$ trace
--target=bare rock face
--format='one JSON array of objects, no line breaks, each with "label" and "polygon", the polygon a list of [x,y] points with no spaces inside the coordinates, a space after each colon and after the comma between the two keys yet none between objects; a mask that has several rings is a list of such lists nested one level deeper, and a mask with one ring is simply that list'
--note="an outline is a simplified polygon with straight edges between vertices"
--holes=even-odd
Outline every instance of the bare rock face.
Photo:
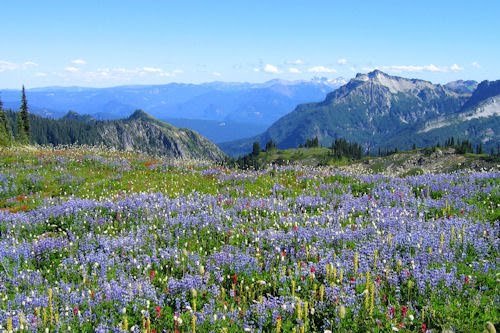
[{"label": "bare rock face", "polygon": [[100,128],[100,140],[104,144],[108,146],[123,150],[131,150],[140,151],[151,154],[175,158],[196,159],[223,160],[225,156],[223,152],[214,144],[194,131],[187,129],[180,129],[158,120],[144,112],[139,110],[132,114],[128,119],[115,121],[98,122],[97,124]]}]

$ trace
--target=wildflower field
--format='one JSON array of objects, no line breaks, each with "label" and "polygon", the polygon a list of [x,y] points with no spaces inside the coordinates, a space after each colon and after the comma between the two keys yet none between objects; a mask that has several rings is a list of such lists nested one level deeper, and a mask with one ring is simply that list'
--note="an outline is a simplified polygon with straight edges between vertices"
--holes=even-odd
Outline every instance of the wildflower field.
[{"label": "wildflower field", "polygon": [[260,171],[233,170],[193,161],[169,161],[128,153],[79,148],[57,149],[19,149],[3,150],[0,155],[0,331],[31,332],[355,332],[474,332],[493,331],[500,321],[499,255],[500,173],[464,173],[412,176],[401,178],[378,175],[348,175],[331,168],[273,167]]}]

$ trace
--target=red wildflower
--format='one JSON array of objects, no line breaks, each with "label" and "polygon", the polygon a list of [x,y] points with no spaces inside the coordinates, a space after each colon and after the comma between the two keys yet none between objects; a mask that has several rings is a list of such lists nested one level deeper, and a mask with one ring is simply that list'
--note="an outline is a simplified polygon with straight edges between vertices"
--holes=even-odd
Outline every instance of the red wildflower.
[{"label": "red wildflower", "polygon": [[156,273],[154,270],[150,270],[149,273],[150,280],[153,281],[155,279]]},{"label": "red wildflower", "polygon": [[427,331],[427,327],[425,323],[422,323],[421,328],[422,333],[426,333]]},{"label": "red wildflower", "polygon": [[405,317],[407,313],[408,309],[407,306],[402,306],[401,311],[402,316]]},{"label": "red wildflower", "polygon": [[296,232],[298,228],[298,226],[296,225],[293,226],[293,231]]},{"label": "red wildflower", "polygon": [[156,314],[156,316],[158,319],[161,315],[161,308],[158,304],[155,308]]},{"label": "red wildflower", "polygon": [[156,333],[156,329],[152,328],[151,333]]},{"label": "red wildflower", "polygon": [[465,276],[464,281],[465,284],[469,284],[470,282],[470,280],[468,276]]},{"label": "red wildflower", "polygon": [[232,276],[232,278],[233,284],[236,285],[238,280],[238,277],[236,273]]},{"label": "red wildflower", "polygon": [[73,310],[73,314],[76,316],[78,314],[79,310],[78,306],[75,306]]},{"label": "red wildflower", "polygon": [[311,267],[310,271],[312,272],[310,273],[315,273],[316,269],[314,266],[312,267]]}]

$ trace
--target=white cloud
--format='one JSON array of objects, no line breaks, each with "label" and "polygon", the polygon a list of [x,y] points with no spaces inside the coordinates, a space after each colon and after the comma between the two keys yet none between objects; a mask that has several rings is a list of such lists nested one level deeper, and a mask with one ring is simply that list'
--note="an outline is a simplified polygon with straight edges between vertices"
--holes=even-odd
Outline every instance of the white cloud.
[{"label": "white cloud", "polygon": [[301,72],[298,68],[290,67],[292,68],[288,68],[288,73],[296,74],[300,74]]},{"label": "white cloud", "polygon": [[433,64],[429,64],[429,65],[418,66],[414,65],[403,65],[383,66],[379,67],[383,70],[384,70],[397,73],[406,72],[447,72],[449,68],[445,67],[439,67]]},{"label": "white cloud", "polygon": [[46,77],[47,75],[47,73],[42,72],[38,72],[34,74],[34,76],[39,77]]},{"label": "white cloud", "polygon": [[340,65],[346,65],[348,61],[346,60],[348,59],[342,58],[340,59],[338,59],[337,63]]},{"label": "white cloud", "polygon": [[66,67],[62,73],[56,73],[59,77],[73,80],[76,78],[88,82],[98,82],[109,81],[124,82],[122,81],[132,82],[135,80],[148,80],[175,76],[184,72],[182,70],[178,69],[171,71],[167,71],[161,68],[149,66],[142,66],[144,67],[128,68],[119,67],[113,68],[105,67],[90,71],[85,71],[75,67]]},{"label": "white cloud", "polygon": [[276,74],[280,73],[279,69],[275,66],[270,64],[266,64],[263,69],[263,71],[267,73]]},{"label": "white cloud", "polygon": [[336,73],[337,71],[335,69],[326,67],[324,66],[315,66],[308,69],[308,72],[315,73]]},{"label": "white cloud", "polygon": [[219,72],[212,72],[212,75],[216,77],[221,77],[222,74]]},{"label": "white cloud", "polygon": [[164,72],[161,68],[149,67],[142,67],[142,72],[147,73],[162,73]]},{"label": "white cloud", "polygon": [[453,64],[452,66],[451,64],[450,70],[454,72],[458,72],[463,70],[464,69],[457,64]]},{"label": "white cloud", "polygon": [[14,70],[18,68],[17,64],[10,62],[2,60],[0,60],[0,72],[1,72],[9,70]]},{"label": "white cloud", "polygon": [[75,73],[79,72],[79,69],[75,67],[71,66],[64,68],[65,71],[71,73]]},{"label": "white cloud", "polygon": [[481,65],[477,62],[475,61],[471,63],[471,65],[472,67],[477,69],[481,68]]},{"label": "white cloud", "polygon": [[81,59],[76,59],[70,62],[75,65],[84,65],[88,63],[85,60]]},{"label": "white cloud", "polygon": [[38,64],[32,61],[27,61],[23,63],[16,63],[3,60],[0,60],[0,72],[15,70],[26,70],[26,69],[38,66]]},{"label": "white cloud", "polygon": [[25,68],[32,67],[37,67],[38,65],[38,64],[32,61],[26,61],[25,63],[24,61],[23,67],[22,65],[23,69]]},{"label": "white cloud", "polygon": [[301,59],[297,59],[295,60],[285,61],[286,64],[293,65],[303,65],[304,63],[305,62]]}]

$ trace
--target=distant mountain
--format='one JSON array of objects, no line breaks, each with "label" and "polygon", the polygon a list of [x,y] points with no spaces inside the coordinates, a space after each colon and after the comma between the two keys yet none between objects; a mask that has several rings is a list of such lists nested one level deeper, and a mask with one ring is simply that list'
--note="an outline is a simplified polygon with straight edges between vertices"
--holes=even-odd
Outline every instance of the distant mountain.
[{"label": "distant mountain", "polygon": [[453,81],[446,84],[445,87],[459,94],[469,94],[473,92],[477,87],[478,86],[478,82],[471,80],[463,81],[465,80],[459,80],[457,81]]},{"label": "distant mountain", "polygon": [[488,148],[493,148],[500,143],[500,80],[495,81],[484,81],[479,84],[473,94],[463,105],[460,110],[452,115],[445,117],[440,117],[434,120],[427,122],[424,126],[420,128],[416,134],[418,138],[423,138],[442,137],[444,133],[458,133],[459,136],[471,138],[476,141],[481,141]]},{"label": "distant mountain", "polygon": [[[214,160],[219,161],[225,158],[224,153],[214,144],[196,132],[188,129],[180,129],[154,118],[143,111],[138,110],[125,119],[118,120],[100,121],[87,116],[81,116],[73,112],[67,114],[59,120],[45,118],[31,114],[31,125],[32,141],[39,144],[65,145],[71,144],[102,145],[122,150],[133,150],[161,156],[176,158],[190,158]],[[11,124],[15,124],[15,112],[8,112]]]},{"label": "distant mountain", "polygon": [[[488,147],[500,143],[500,129],[496,98],[498,94],[496,89],[497,83],[480,83],[472,94],[463,87],[474,87],[472,81],[455,82],[444,86],[421,80],[395,77],[376,70],[367,74],[359,74],[345,85],[327,95],[324,101],[299,105],[294,111],[281,118],[260,135],[249,139],[226,143],[219,145],[228,153],[235,155],[249,152],[253,141],[258,141],[263,145],[271,139],[281,148],[292,148],[304,143],[308,139],[318,137],[322,145],[329,145],[335,138],[342,138],[362,144],[366,149],[389,148],[409,148],[413,144],[424,146],[436,144],[451,136],[483,143]],[[466,111],[472,114],[466,116]]]},{"label": "distant mountain", "polygon": [[84,122],[91,122],[96,120],[95,118],[89,115],[81,115],[73,111],[67,111],[69,112],[60,119],[63,120],[72,120]]},{"label": "distant mountain", "polygon": [[[295,81],[273,80],[263,83],[234,83],[216,82],[200,84],[188,84],[172,83],[164,85],[125,86],[106,88],[57,87],[39,88],[26,90],[31,112],[44,116],[59,118],[69,110],[73,110],[80,114],[89,114],[100,120],[123,118],[140,108],[160,119],[175,118],[211,120],[258,124],[267,126],[285,114],[293,110],[298,103],[323,100],[325,96],[343,83],[343,79],[332,81],[320,78],[307,81]],[[3,90],[1,96],[6,108],[18,109],[20,101],[20,92],[15,90]]]},{"label": "distant mountain", "polygon": [[481,104],[487,101],[488,99],[496,97],[500,94],[500,80],[495,81],[484,81],[480,83],[474,91],[471,97],[462,107],[463,111],[476,108]]}]

